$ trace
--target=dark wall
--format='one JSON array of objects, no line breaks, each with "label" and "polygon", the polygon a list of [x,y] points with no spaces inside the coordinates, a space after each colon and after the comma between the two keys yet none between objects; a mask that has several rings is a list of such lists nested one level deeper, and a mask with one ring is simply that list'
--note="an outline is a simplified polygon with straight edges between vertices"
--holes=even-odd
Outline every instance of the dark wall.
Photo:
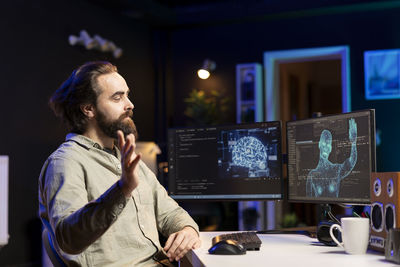
[{"label": "dark wall", "polygon": [[[193,88],[222,90],[233,98],[230,120],[234,122],[235,106],[235,66],[240,63],[263,62],[263,51],[341,45],[350,45],[352,109],[376,108],[377,126],[382,132],[382,143],[378,150],[378,170],[383,171],[399,171],[396,153],[400,148],[400,142],[395,141],[400,134],[400,125],[395,121],[400,114],[399,100],[366,101],[364,97],[363,54],[364,50],[400,48],[400,36],[396,27],[400,22],[400,9],[396,8],[359,12],[343,12],[339,14],[304,16],[278,19],[270,18],[263,21],[225,24],[174,30],[171,35],[172,58],[168,58],[169,52],[169,32],[163,32],[154,40],[152,30],[147,26],[85,2],[74,0],[51,1],[47,0],[31,1],[16,0],[3,2],[0,10],[1,56],[0,75],[1,79],[0,90],[2,94],[0,98],[0,154],[10,156],[9,211],[9,244],[0,250],[0,265],[34,265],[40,262],[40,226],[37,215],[37,179],[44,160],[63,140],[66,132],[47,106],[47,101],[52,92],[66,79],[74,68],[86,61],[93,60],[109,60],[116,64],[133,92],[133,100],[136,107],[134,117],[142,140],[160,139],[159,132],[165,130],[155,126],[155,116],[166,116],[167,126],[177,126],[185,124],[183,100]],[[121,59],[114,59],[111,55],[70,46],[67,41],[70,34],[78,35],[81,29],[85,29],[91,34],[98,34],[114,42],[125,50]],[[204,81],[197,79],[196,72],[206,57],[217,61],[217,69],[209,80]],[[161,95],[166,97],[168,103],[155,99]],[[154,66],[153,61],[162,66]],[[168,62],[163,61],[166,54]]]},{"label": "dark wall", "polygon": [[[234,23],[221,23],[217,25],[198,26],[174,31],[172,40],[174,69],[175,109],[173,124],[178,125],[186,124],[183,112],[185,106],[182,99],[187,96],[192,88],[216,89],[221,88],[228,90],[231,95],[235,96],[235,65],[240,63],[263,62],[263,52],[268,51],[329,46],[348,45],[350,49],[351,89],[351,102],[352,110],[376,108],[376,115],[377,127],[381,132],[382,143],[377,149],[378,171],[400,171],[398,151],[400,151],[400,143],[398,139],[400,132],[400,124],[396,122],[400,114],[400,100],[366,101],[364,95],[364,77],[363,52],[367,50],[400,48],[400,35],[395,26],[400,24],[400,10],[397,6],[389,9],[363,10],[355,10],[351,12],[345,9],[340,9],[330,14],[292,14],[286,18],[277,19],[271,16],[262,21],[242,23],[238,21]],[[217,68],[210,80],[202,81],[197,78],[196,71],[206,57],[216,61]],[[236,109],[233,103],[232,110]]]},{"label": "dark wall", "polygon": [[[116,64],[131,89],[135,106],[134,118],[142,140],[154,140],[154,79],[152,30],[146,25],[133,22],[109,11],[81,1],[50,1],[46,0],[32,1],[3,1],[0,10],[1,57],[0,72],[1,81],[0,86],[1,95],[0,100],[0,155],[9,155],[10,160],[9,177],[9,244],[0,250],[0,265],[39,264],[41,255],[40,246],[40,224],[38,220],[37,181],[42,164],[50,153],[63,141],[66,132],[47,106],[48,99],[52,93],[70,74],[78,65],[91,60],[109,60]],[[107,39],[113,41],[125,51],[120,59],[114,59],[111,53],[89,51],[82,47],[73,47],[68,44],[69,34],[78,35],[81,29],[86,29],[91,35],[98,34]]]}]

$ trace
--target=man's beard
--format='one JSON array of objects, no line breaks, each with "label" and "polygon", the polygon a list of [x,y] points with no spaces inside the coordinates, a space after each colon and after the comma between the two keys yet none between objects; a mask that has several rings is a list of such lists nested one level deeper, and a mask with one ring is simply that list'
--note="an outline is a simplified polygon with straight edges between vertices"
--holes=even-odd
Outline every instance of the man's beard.
[{"label": "man's beard", "polygon": [[113,121],[108,120],[105,115],[104,113],[103,113],[99,110],[97,110],[97,122],[100,129],[109,137],[116,139],[118,139],[117,131],[120,130],[124,133],[124,137],[130,134],[134,134],[136,140],[138,139],[138,135],[136,127],[132,119],[131,118],[133,115],[133,111],[129,110],[123,114],[117,119]]}]

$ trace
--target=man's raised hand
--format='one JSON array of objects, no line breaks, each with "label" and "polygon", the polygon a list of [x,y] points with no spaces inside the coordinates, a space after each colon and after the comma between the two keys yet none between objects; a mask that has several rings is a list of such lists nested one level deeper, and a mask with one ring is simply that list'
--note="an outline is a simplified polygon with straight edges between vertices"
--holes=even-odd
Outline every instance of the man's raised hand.
[{"label": "man's raised hand", "polygon": [[356,143],[357,135],[357,125],[354,119],[355,118],[351,118],[349,121],[349,138],[350,142],[354,143],[355,141]]},{"label": "man's raised hand", "polygon": [[123,192],[126,197],[130,197],[133,190],[138,186],[139,182],[139,178],[137,174],[137,166],[142,154],[136,155],[135,150],[136,144],[134,135],[130,134],[125,137],[122,131],[118,130],[117,135],[118,133],[118,145],[121,153],[121,157],[122,175],[119,184]]}]

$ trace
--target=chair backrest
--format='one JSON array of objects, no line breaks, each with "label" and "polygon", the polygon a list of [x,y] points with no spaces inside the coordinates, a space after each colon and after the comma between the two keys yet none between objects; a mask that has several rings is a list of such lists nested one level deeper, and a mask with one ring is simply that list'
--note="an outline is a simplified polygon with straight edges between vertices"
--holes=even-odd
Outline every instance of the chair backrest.
[{"label": "chair backrest", "polygon": [[54,267],[65,267],[68,265],[66,265],[58,254],[53,244],[51,236],[47,228],[45,226],[42,233],[42,241],[48,256],[49,256],[49,258]]}]

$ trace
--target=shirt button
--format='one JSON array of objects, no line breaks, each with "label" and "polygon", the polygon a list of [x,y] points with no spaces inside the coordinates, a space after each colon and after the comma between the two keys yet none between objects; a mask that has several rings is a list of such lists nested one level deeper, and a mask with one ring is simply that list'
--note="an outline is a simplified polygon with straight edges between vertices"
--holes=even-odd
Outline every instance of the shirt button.
[{"label": "shirt button", "polygon": [[118,206],[121,210],[122,208],[123,210],[124,206],[123,204],[119,204]]}]

